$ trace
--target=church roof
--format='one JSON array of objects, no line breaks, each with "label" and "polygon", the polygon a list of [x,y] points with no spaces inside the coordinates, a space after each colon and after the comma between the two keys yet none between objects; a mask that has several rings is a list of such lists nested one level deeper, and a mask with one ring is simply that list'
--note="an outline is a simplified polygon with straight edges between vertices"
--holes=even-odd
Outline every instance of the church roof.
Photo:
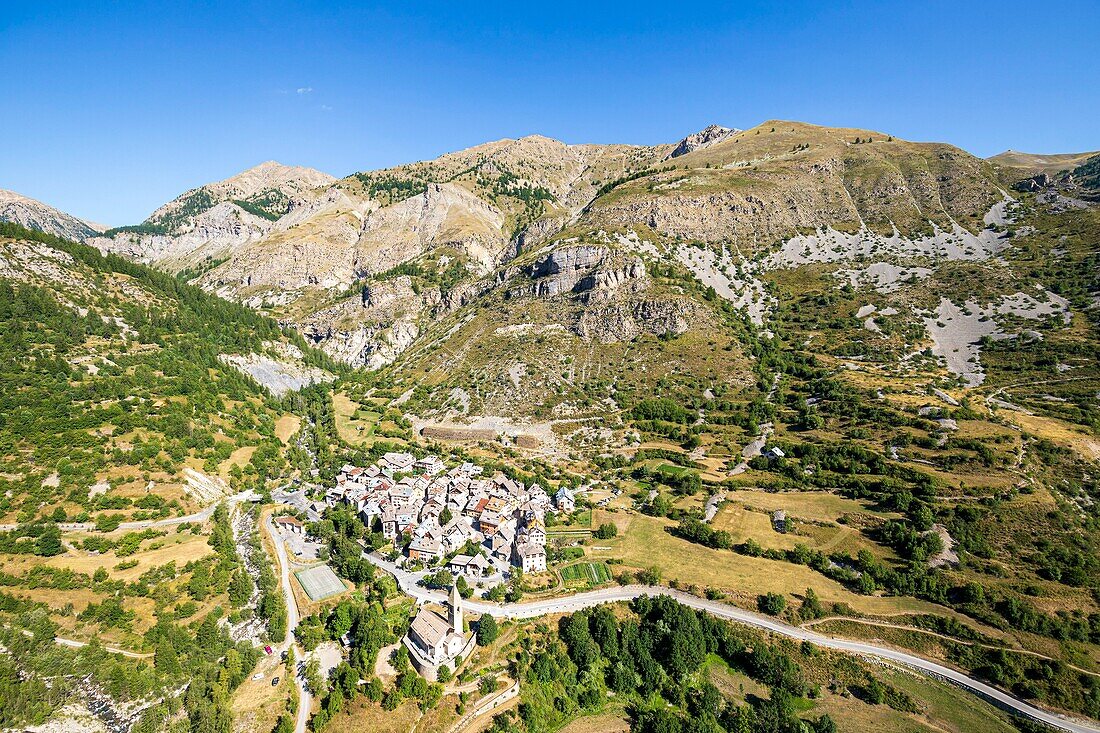
[{"label": "church roof", "polygon": [[434,647],[452,631],[450,622],[434,611],[421,607],[410,628],[410,632],[416,637],[420,639],[425,646]]}]

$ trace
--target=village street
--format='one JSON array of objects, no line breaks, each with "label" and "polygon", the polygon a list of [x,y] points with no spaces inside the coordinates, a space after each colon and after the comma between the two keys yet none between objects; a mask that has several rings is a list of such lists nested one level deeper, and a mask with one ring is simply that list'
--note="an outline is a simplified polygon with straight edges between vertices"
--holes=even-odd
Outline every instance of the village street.
[{"label": "village street", "polygon": [[[275,530],[269,515],[265,522],[266,529],[274,544],[278,558],[281,584],[287,609],[287,632],[283,642],[278,645],[277,651],[282,652],[293,648],[296,659],[302,659],[302,652],[295,642],[294,632],[300,621],[300,613],[291,587],[290,570],[290,562],[285,549],[285,545],[279,533]],[[305,733],[310,713],[312,698],[301,674],[295,674],[294,680],[299,692],[299,701],[295,729],[295,733]]]}]

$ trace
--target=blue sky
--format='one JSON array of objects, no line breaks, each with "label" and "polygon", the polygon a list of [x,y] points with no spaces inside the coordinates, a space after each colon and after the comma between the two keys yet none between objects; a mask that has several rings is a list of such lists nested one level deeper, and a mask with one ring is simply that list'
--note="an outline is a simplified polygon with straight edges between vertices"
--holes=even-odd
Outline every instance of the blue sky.
[{"label": "blue sky", "polygon": [[669,143],[712,122],[746,128],[771,117],[874,129],[909,139],[948,141],[984,157],[1010,147],[1039,153],[1100,149],[1100,2],[656,3],[539,2],[485,3],[201,2],[54,3],[0,1],[0,187],[19,191],[82,217],[114,225],[137,222],[178,193],[270,159],[314,167],[339,175],[427,158],[494,139],[540,133],[571,142]]}]

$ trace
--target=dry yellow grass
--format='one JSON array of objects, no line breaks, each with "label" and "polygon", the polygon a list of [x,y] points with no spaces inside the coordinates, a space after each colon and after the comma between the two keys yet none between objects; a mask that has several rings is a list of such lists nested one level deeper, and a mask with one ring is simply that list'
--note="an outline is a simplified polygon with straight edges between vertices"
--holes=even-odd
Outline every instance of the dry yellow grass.
[{"label": "dry yellow grass", "polygon": [[353,703],[345,705],[345,709],[328,723],[325,730],[330,733],[362,733],[367,730],[373,733],[409,733],[421,715],[415,702],[406,701],[395,710],[388,712],[382,709],[380,705],[360,696]]},{"label": "dry yellow grass", "polygon": [[257,448],[256,446],[243,446],[234,450],[227,459],[220,464],[218,468],[218,474],[224,481],[228,482],[230,478],[230,472],[233,466],[237,466],[242,468],[247,465],[250,461]]},{"label": "dry yellow grass", "polygon": [[416,730],[425,733],[429,731],[438,731],[443,732],[448,731],[459,718],[457,711],[459,700],[458,695],[453,694],[444,696],[436,707],[425,712],[416,723]]},{"label": "dry yellow grass", "polygon": [[503,627],[497,639],[487,647],[476,646],[465,666],[477,669],[488,667],[508,660],[506,649],[519,635],[521,626],[518,622],[507,622],[502,625]]},{"label": "dry yellow grass", "polygon": [[[155,624],[157,619],[155,613],[156,603],[153,599],[139,597],[133,598],[127,597],[122,604],[125,609],[134,613],[134,619],[131,625],[131,631],[137,635],[142,635]],[[136,639],[134,644],[128,646],[138,646]]]},{"label": "dry yellow grass", "polygon": [[[957,420],[958,431],[957,435],[961,437],[989,438],[1000,437],[1006,437],[1010,440],[1004,446],[1016,445],[1021,441],[1019,432],[1004,426],[984,420]],[[997,450],[1004,450],[1003,446]]]},{"label": "dry yellow grass", "polygon": [[301,421],[297,415],[287,414],[280,417],[275,424],[275,433],[279,440],[285,444],[287,444],[292,436],[299,430]]},{"label": "dry yellow grass", "polygon": [[[132,582],[149,569],[160,566],[172,561],[180,568],[188,562],[213,554],[206,537],[177,533],[173,533],[165,537],[145,541],[144,546],[159,542],[165,542],[164,546],[154,550],[143,550],[128,558],[118,558],[113,551],[97,555],[81,551],[73,551],[46,559],[41,563],[53,567],[66,568],[90,575],[100,568],[106,569],[111,579]],[[138,566],[120,571],[114,569],[120,562],[131,559],[138,560]]]},{"label": "dry yellow grass", "polygon": [[738,504],[730,503],[722,506],[712,521],[712,528],[729,532],[735,543],[741,543],[751,538],[755,540],[763,547],[771,549],[791,549],[801,541],[797,536],[776,532],[772,526],[770,516],[762,512],[749,510]]},{"label": "dry yellow grass", "polygon": [[808,717],[814,717],[827,712],[833,719],[842,733],[864,733],[871,730],[881,733],[1011,733],[1016,730],[1005,714],[974,696],[944,684],[907,672],[892,670],[885,670],[877,674],[887,683],[909,694],[921,707],[920,712],[912,714],[898,712],[884,705],[870,705],[853,697],[843,697],[824,691]]},{"label": "dry yellow grass", "polygon": [[360,404],[350,399],[345,392],[333,393],[333,403],[337,433],[346,442],[353,445],[363,445],[374,442],[370,432],[373,422],[355,419],[355,414],[360,409]]},{"label": "dry yellow grass", "polygon": [[1034,415],[1029,415],[1009,410],[1003,410],[999,413],[1006,419],[1032,434],[1069,448],[1076,452],[1083,458],[1090,461],[1100,461],[1100,441],[1074,428],[1067,423],[1058,419]]},{"label": "dry yellow grass", "polygon": [[[235,733],[248,733],[252,731],[269,731],[273,729],[278,718],[286,709],[286,702],[293,694],[296,698],[297,692],[293,685],[286,679],[285,666],[277,655],[268,656],[264,655],[250,675],[234,693],[232,700],[234,727]],[[283,678],[279,686],[271,686],[271,679],[277,675]],[[260,680],[252,680],[251,675],[261,671],[265,676]]]},{"label": "dry yellow grass", "polygon": [[[45,588],[27,589],[15,587],[8,590],[11,595],[48,605],[51,609],[58,610],[65,608],[67,604],[72,604],[74,613],[78,614],[92,603],[99,603],[100,597],[90,589],[55,589]],[[67,624],[61,622],[69,628],[76,628],[78,623],[70,620]]]},{"label": "dry yellow grass", "polygon": [[517,707],[521,701],[522,697],[516,697],[502,704],[483,715],[475,719],[471,725],[465,729],[462,733],[481,733],[492,727],[493,717],[505,711],[513,710]]},{"label": "dry yellow grass", "polygon": [[788,594],[812,588],[825,603],[844,602],[863,613],[880,615],[909,611],[944,614],[943,608],[913,598],[866,596],[857,594],[807,567],[786,562],[743,556],[729,551],[712,549],[680,539],[665,531],[672,521],[633,513],[597,511],[594,517],[595,523],[614,522],[621,534],[612,540],[601,540],[599,546],[611,548],[604,551],[588,548],[591,559],[620,558],[628,568],[639,569],[655,566],[660,569],[665,582],[674,579],[682,583],[721,589],[745,605],[753,605],[758,594],[769,592]]},{"label": "dry yellow grass", "polygon": [[332,398],[336,421],[337,429],[343,439],[348,440],[348,435],[345,434],[348,426],[348,422],[355,413],[358,408],[358,404],[349,398],[345,392],[335,392]]},{"label": "dry yellow grass", "polygon": [[630,729],[629,720],[621,713],[608,712],[600,714],[581,717],[573,721],[561,729],[561,733],[627,733]]},{"label": "dry yellow grass", "polygon": [[727,499],[732,502],[738,502],[770,512],[781,509],[793,517],[813,521],[834,522],[846,514],[871,514],[877,516],[899,516],[891,512],[882,512],[871,508],[864,502],[846,498],[827,491],[784,492],[778,493],[745,489],[727,492]]},{"label": "dry yellow grass", "polygon": [[[919,470],[929,475],[944,486],[956,490],[960,490],[964,487],[971,489],[978,487],[982,487],[990,493],[1008,490],[1014,487],[1018,479],[1012,474],[1004,472],[991,472],[969,471],[958,469],[951,471],[945,471],[929,465],[921,465]],[[910,453],[921,457],[921,451],[917,449],[909,449]]]}]

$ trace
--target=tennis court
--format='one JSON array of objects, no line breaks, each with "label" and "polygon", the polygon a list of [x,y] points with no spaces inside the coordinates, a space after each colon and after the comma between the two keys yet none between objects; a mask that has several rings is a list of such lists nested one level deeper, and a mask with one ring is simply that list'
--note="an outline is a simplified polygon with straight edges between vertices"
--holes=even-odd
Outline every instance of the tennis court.
[{"label": "tennis court", "polygon": [[302,587],[311,600],[317,601],[340,593],[347,589],[345,584],[332,570],[328,565],[320,565],[295,572],[295,576]]}]

